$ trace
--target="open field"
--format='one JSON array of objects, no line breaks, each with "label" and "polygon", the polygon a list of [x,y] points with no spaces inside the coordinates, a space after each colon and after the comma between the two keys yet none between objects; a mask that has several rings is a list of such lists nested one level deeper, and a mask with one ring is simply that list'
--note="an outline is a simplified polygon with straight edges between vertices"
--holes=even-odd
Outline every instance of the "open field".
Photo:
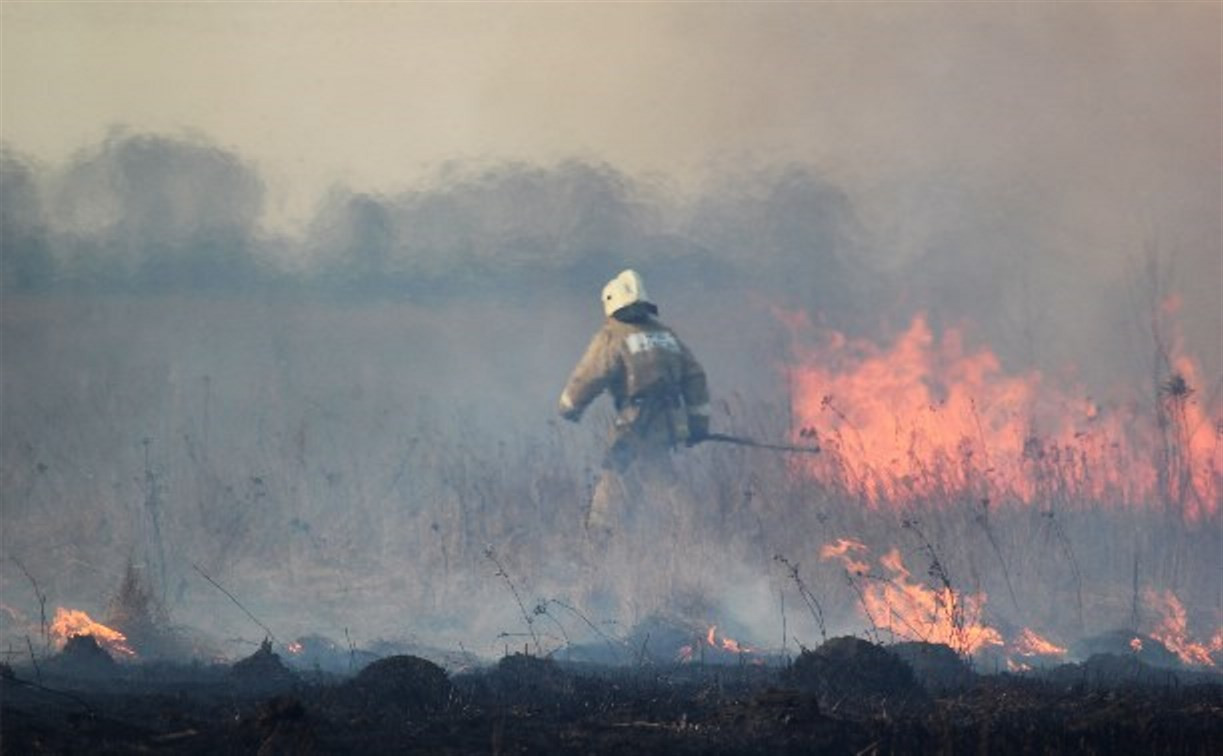
[{"label": "open field", "polygon": [[[7,298],[4,304],[3,560],[0,629],[10,659],[54,646],[45,629],[58,607],[80,609],[103,621],[130,570],[169,625],[184,630],[202,658],[238,658],[271,633],[281,642],[315,634],[367,647],[378,640],[414,641],[495,659],[527,637],[545,655],[605,634],[613,637],[657,614],[710,627],[753,647],[791,654],[838,634],[893,640],[967,641],[967,633],[994,632],[1001,643],[976,642],[985,665],[1005,665],[1010,645],[1028,628],[1061,648],[1114,629],[1174,636],[1186,647],[1223,642],[1223,545],[1218,516],[1191,521],[1166,503],[1090,499],[1050,465],[1041,501],[990,500],[979,488],[957,489],[934,467],[921,496],[880,501],[794,466],[793,458],[711,443],[680,455],[683,495],[631,512],[610,554],[592,556],[582,533],[583,502],[597,469],[606,408],[598,406],[580,427],[553,421],[554,397],[591,324],[556,314],[573,303],[459,302],[446,306],[104,296],[89,298]],[[790,437],[782,332],[768,314],[741,313],[733,351],[714,340],[726,327],[714,309],[695,311],[685,335],[706,360],[714,384],[716,428],[759,437]],[[853,563],[823,551],[838,543],[851,544]],[[822,463],[842,470],[845,458],[830,444]],[[551,605],[563,627],[531,612]]]}]

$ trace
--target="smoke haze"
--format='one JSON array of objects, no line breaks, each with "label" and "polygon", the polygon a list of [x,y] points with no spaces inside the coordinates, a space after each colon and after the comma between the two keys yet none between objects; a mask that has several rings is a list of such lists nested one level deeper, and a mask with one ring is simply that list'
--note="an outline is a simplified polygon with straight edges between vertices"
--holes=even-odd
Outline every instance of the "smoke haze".
[{"label": "smoke haze", "polygon": [[[1147,404],[1168,366],[1157,364],[1155,337],[1178,340],[1202,369],[1194,400],[1217,408],[1223,367],[1222,89],[1217,5],[939,5],[510,6],[492,27],[486,6],[376,5],[350,15],[339,6],[8,7],[4,12],[4,148],[0,163],[3,550],[39,575],[53,600],[99,606],[130,559],[141,566],[176,616],[222,635],[252,631],[191,569],[197,564],[294,632],[419,633],[497,651],[496,633],[521,624],[482,554],[487,544],[539,596],[564,596],[579,549],[580,509],[600,454],[605,407],[576,427],[555,424],[556,395],[600,319],[598,290],[624,266],[640,269],[667,322],[693,347],[710,374],[716,426],[787,437],[793,312],[805,313],[817,329],[889,344],[921,313],[938,334],[953,327],[999,355],[1008,374],[1037,370],[1068,392]],[[698,615],[717,602],[754,634],[779,636],[763,574],[775,551],[808,560],[825,520],[781,508],[784,462],[702,448],[688,454],[690,483],[710,509],[683,513],[685,539],[642,561],[643,579],[626,555],[617,588],[638,587],[627,616],[666,605]],[[1218,617],[1217,561],[1201,533],[1189,538],[1184,572],[1150,566],[1152,585],[1184,588]],[[1084,521],[1072,523],[1085,579],[1114,580],[1131,568]],[[0,572],[5,604],[27,606],[25,577],[7,566]],[[1123,589],[1091,618],[1099,630],[1126,614]],[[847,537],[883,527],[857,512],[843,515]],[[1159,550],[1119,524],[1113,536],[1145,555]],[[1059,578],[1029,556],[1030,585]],[[1024,609],[1055,617],[1054,600],[1029,597]],[[688,564],[675,565],[662,554],[687,545]],[[961,575],[994,558],[968,552]]]},{"label": "smoke haze", "polygon": [[[336,187],[324,197],[303,235],[271,235],[258,224],[265,183],[249,160],[207,142],[119,132],[57,169],[41,170],[9,149],[4,153],[5,287],[14,292],[45,287],[75,291],[259,291],[358,299],[493,297],[519,301],[587,296],[623,266],[642,267],[656,289],[676,296],[734,289],[742,310],[802,308],[837,330],[886,339],[920,311],[947,325],[965,323],[1018,370],[1034,367],[1057,372],[1074,366],[1098,389],[1120,374],[1147,374],[1140,340],[1155,297],[1178,296],[1188,349],[1211,376],[1219,374],[1217,283],[1220,276],[1219,237],[1207,214],[1170,238],[1140,231],[1111,250],[1071,247],[1062,225],[1041,220],[1040,209],[938,178],[919,191],[897,186],[891,219],[813,166],[742,167],[695,195],[668,193],[664,184],[639,180],[605,163],[453,165],[421,186],[383,195]],[[691,320],[708,318],[698,294]]]}]

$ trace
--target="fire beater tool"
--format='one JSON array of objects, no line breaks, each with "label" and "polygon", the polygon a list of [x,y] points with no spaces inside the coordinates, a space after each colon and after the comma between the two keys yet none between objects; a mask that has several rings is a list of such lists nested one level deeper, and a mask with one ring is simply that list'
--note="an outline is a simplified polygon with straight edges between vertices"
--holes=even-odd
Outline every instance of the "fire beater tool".
[{"label": "fire beater tool", "polygon": [[819,454],[821,450],[819,446],[804,446],[785,444],[768,443],[745,437],[719,433],[709,433],[701,440],[726,443],[762,449],[786,452]]}]

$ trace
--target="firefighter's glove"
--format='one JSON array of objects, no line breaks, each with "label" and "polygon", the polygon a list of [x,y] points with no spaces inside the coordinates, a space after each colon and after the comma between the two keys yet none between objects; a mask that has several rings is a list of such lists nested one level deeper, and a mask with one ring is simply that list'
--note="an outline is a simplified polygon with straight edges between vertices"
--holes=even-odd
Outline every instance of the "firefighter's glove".
[{"label": "firefighter's glove", "polygon": [[569,408],[571,409],[561,410],[560,414],[565,420],[576,423],[579,422],[582,414],[581,410],[576,408]]},{"label": "firefighter's glove", "polygon": [[688,435],[686,441],[686,447],[693,447],[708,438],[709,430],[709,421],[707,417],[701,416],[689,416],[688,421]]}]

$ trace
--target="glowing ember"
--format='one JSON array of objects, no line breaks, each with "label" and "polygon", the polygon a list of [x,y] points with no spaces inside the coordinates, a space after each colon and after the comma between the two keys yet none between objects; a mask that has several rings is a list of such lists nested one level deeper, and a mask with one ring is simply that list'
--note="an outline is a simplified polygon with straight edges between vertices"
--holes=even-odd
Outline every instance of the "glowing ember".
[{"label": "glowing ember", "polygon": [[56,642],[57,646],[62,647],[70,637],[92,635],[98,643],[111,653],[132,659],[137,655],[127,644],[127,638],[123,633],[95,621],[85,611],[60,608],[56,608],[56,614],[49,627],[50,635]]},{"label": "glowing ember", "polygon": [[1160,641],[1186,664],[1204,666],[1216,666],[1211,656],[1211,652],[1223,647],[1223,628],[1219,631],[1209,644],[1198,643],[1191,640],[1188,630],[1188,622],[1187,613],[1183,605],[1173,592],[1169,590],[1160,593],[1148,590],[1146,594],[1147,603],[1155,608],[1162,615],[1158,625],[1148,634]]},{"label": "glowing ember", "polygon": [[[1223,488],[1223,449],[1210,417],[1223,411],[1219,406],[1204,407],[1207,398],[1194,395],[1192,386],[1202,385],[1196,365],[1173,348],[1172,377],[1161,390],[1161,416],[1140,416],[1137,402],[1110,408],[1068,393],[1044,381],[1040,373],[1008,374],[992,351],[967,349],[961,331],[952,328],[937,341],[924,317],[918,316],[889,349],[831,331],[815,349],[802,349],[792,373],[795,427],[819,429],[824,454],[809,461],[810,471],[828,485],[839,487],[879,506],[921,499],[954,500],[956,494],[971,493],[976,498],[1038,502],[1059,494],[1065,500],[1115,501],[1135,505],[1160,501],[1176,503],[1190,522],[1217,515]],[[803,315],[783,316],[797,332],[815,332]]]},{"label": "glowing ember", "polygon": [[1133,637],[1130,641],[1129,645],[1132,652],[1136,654],[1142,652],[1143,648],[1143,643],[1141,639],[1137,637]]},{"label": "glowing ember", "polygon": [[902,639],[944,644],[963,654],[973,654],[987,646],[1002,645],[1002,638],[996,630],[978,622],[986,598],[984,594],[964,595],[947,586],[931,588],[913,579],[898,550],[893,549],[879,559],[879,564],[892,574],[889,579],[869,575],[870,566],[849,556],[849,550],[865,552],[865,547],[858,543],[850,549],[840,549],[834,544],[820,550],[825,559],[834,558],[840,559],[850,574],[868,578],[859,583],[859,594],[863,610],[876,631],[887,631]]},{"label": "glowing ember", "polygon": [[719,648],[730,653],[742,654],[743,653],[751,653],[752,649],[742,645],[733,639],[726,637],[722,637],[719,641],[716,635],[716,625],[710,627],[707,632],[706,641],[708,645],[714,648]]},{"label": "glowing ember", "polygon": [[1017,653],[1024,656],[1060,656],[1067,653],[1067,649],[1056,645],[1042,637],[1029,628],[1024,628],[1017,639],[1012,643],[1012,649]]},{"label": "glowing ember", "polygon": [[723,638],[722,643],[722,648],[727,651],[733,653],[747,653],[751,651],[749,648],[742,646],[735,640],[728,638]]},{"label": "glowing ember", "polygon": [[292,641],[287,644],[287,649],[290,653],[295,654],[300,654],[304,649],[303,645],[297,641]]},{"label": "glowing ember", "polygon": [[723,636],[719,637],[716,625],[712,625],[706,631],[701,642],[682,646],[677,652],[676,661],[682,663],[692,662],[698,653],[698,649],[702,650],[706,647],[734,654],[749,654],[754,653],[753,649],[731,638]]}]

